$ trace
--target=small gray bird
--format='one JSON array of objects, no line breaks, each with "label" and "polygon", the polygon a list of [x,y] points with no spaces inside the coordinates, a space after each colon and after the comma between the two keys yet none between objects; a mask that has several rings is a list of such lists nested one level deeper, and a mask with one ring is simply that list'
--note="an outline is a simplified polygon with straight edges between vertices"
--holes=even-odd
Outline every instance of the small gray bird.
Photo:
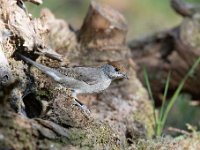
[{"label": "small gray bird", "polygon": [[[112,80],[119,79],[128,78],[126,74],[121,72],[118,68],[113,67],[112,65],[106,64],[99,67],[68,67],[70,68],[61,67],[56,69],[50,68],[41,64],[38,63],[20,54],[18,54],[23,60],[32,65],[38,68],[38,69],[52,78],[56,81],[63,86],[72,90],[73,92],[73,97],[76,98],[76,94],[83,93],[97,93],[102,91],[109,87],[110,83],[111,84]],[[80,102],[78,103],[82,105]]]}]

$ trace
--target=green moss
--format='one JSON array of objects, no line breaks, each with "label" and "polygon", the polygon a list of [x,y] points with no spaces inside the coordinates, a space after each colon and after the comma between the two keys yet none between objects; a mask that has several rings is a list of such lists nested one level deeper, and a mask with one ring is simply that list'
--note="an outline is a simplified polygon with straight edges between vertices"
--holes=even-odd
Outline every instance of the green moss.
[{"label": "green moss", "polygon": [[36,95],[37,100],[45,100],[43,99],[47,100],[51,100],[53,95],[53,90],[45,89],[40,89],[42,90],[38,90],[36,93],[37,97]]},{"label": "green moss", "polygon": [[[153,117],[153,108],[151,102],[146,100],[143,100],[140,104],[140,108],[136,110],[138,111],[134,112],[133,116],[134,120],[135,120],[142,123],[145,126],[147,138],[151,138],[153,136],[154,132],[154,122],[155,124]],[[140,138],[139,136],[138,138]]]},{"label": "green moss", "polygon": [[73,145],[79,145],[81,149],[95,149],[99,147],[102,148],[102,147],[104,148],[106,147],[110,149],[120,149],[120,146],[123,146],[118,143],[119,142],[118,137],[115,136],[113,130],[106,124],[95,124],[84,130],[83,129],[75,128],[70,129],[70,134],[69,138]]},{"label": "green moss", "polygon": [[23,149],[34,149],[33,144],[34,143],[30,143],[33,139],[34,141],[31,131],[27,129],[20,126],[14,122],[9,118],[7,118],[1,117],[0,123],[2,126],[3,130],[0,130],[2,134],[5,138],[4,139],[0,145],[0,149],[2,148],[6,148]]},{"label": "green moss", "polygon": [[155,139],[151,139],[147,140],[141,139],[137,141],[137,142],[132,145],[132,148],[138,150],[147,150],[145,149],[152,150],[161,150],[166,149],[166,150],[183,149],[199,149],[200,145],[200,134],[196,134],[191,137],[183,136],[176,138],[169,138],[171,137],[166,138],[162,137]]}]

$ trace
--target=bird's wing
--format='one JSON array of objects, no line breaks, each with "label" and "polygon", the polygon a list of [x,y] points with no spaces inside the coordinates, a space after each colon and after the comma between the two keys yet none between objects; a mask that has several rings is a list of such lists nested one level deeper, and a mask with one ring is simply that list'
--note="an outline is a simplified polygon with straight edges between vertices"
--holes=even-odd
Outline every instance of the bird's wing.
[{"label": "bird's wing", "polygon": [[69,77],[71,77],[77,80],[82,81],[88,84],[88,85],[92,85],[97,84],[100,76],[99,71],[97,68],[80,67],[70,68],[61,67],[60,69],[59,67],[59,72]]}]

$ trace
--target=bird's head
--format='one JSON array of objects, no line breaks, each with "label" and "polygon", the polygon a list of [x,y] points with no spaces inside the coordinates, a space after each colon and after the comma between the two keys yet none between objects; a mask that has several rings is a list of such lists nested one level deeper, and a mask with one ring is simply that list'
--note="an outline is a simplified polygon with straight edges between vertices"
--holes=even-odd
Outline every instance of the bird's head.
[{"label": "bird's head", "polygon": [[102,65],[101,68],[106,75],[111,79],[113,80],[116,79],[124,79],[122,78],[128,79],[128,77],[126,73],[121,72],[120,68],[119,67],[108,64],[104,64],[106,65]]}]

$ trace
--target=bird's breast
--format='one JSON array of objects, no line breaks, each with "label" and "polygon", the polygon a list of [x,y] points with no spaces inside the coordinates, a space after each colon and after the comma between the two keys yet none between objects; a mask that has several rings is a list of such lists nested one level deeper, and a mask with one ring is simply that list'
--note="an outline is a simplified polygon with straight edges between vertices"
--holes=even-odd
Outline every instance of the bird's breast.
[{"label": "bird's breast", "polygon": [[98,93],[108,88],[111,83],[111,80],[102,80],[97,83],[93,85],[91,85],[85,84],[82,88],[78,90],[79,92],[77,93]]},{"label": "bird's breast", "polygon": [[97,91],[95,92],[98,92],[102,91],[108,88],[111,83],[111,82],[110,78],[109,80],[105,80],[100,83],[99,84],[96,88],[93,88]]}]

